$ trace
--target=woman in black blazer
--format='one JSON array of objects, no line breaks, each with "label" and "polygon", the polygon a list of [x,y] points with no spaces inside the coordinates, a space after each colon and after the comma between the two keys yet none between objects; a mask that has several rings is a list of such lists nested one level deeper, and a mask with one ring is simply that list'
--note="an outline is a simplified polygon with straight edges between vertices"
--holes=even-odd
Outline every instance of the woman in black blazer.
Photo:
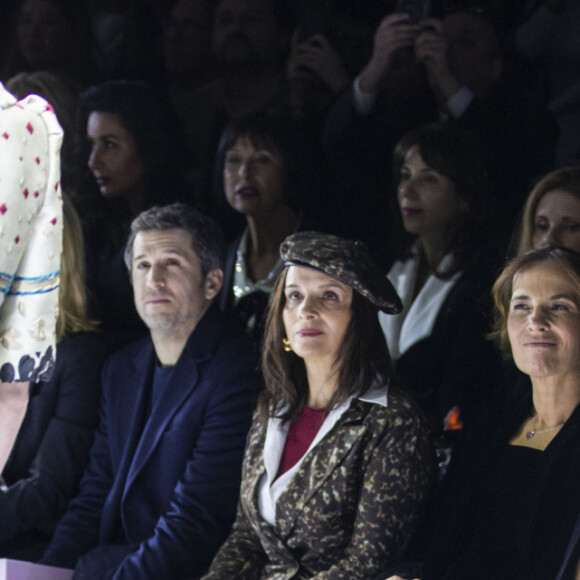
[{"label": "woman in black blazer", "polygon": [[481,414],[491,398],[490,388],[498,383],[491,378],[500,367],[501,357],[486,336],[490,329],[491,305],[490,292],[500,260],[500,253],[490,234],[488,211],[492,203],[492,192],[482,152],[474,136],[449,126],[423,126],[405,135],[396,147],[393,166],[398,177],[396,199],[403,226],[400,238],[395,245],[398,255],[387,276],[403,300],[403,312],[391,317],[379,315],[400,385],[413,395],[427,416],[432,431],[437,435],[442,431],[448,413],[460,414],[456,426],[462,423],[466,426]]},{"label": "woman in black blazer", "polygon": [[35,561],[41,556],[60,517],[65,511],[68,501],[76,494],[80,478],[85,468],[97,423],[100,397],[100,375],[106,352],[95,322],[87,319],[82,235],[80,224],[70,201],[65,197],[63,241],[57,334],[56,364],[49,380],[31,383],[0,383],[0,525],[0,557]]}]

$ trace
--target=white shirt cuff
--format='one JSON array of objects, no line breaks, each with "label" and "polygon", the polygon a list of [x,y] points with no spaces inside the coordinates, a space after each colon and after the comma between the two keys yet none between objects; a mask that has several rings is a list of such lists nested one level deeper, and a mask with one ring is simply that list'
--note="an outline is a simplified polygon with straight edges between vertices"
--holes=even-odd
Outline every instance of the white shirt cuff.
[{"label": "white shirt cuff", "polygon": [[357,76],[353,82],[352,101],[355,111],[361,115],[368,115],[372,110],[376,101],[377,93],[371,93],[363,92],[360,88],[359,76]]},{"label": "white shirt cuff", "polygon": [[468,88],[464,86],[459,89],[447,102],[447,108],[450,115],[455,119],[461,117],[471,103],[474,97],[473,92]]}]

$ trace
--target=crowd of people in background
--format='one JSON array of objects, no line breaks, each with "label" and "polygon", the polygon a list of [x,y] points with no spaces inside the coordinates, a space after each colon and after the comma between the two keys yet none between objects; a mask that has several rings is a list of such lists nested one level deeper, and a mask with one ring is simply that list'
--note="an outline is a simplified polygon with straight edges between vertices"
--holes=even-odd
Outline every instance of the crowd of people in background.
[{"label": "crowd of people in background", "polygon": [[[580,396],[580,2],[576,0],[434,0],[422,3],[391,0],[20,0],[8,9],[0,25],[0,80],[5,108],[32,94],[46,100],[61,127],[60,174],[54,190],[63,200],[59,309],[48,375],[0,372],[0,555],[80,569],[85,578],[330,579],[580,579],[580,443],[577,436]],[[155,309],[175,300],[178,313],[170,326],[160,323]],[[15,156],[8,130],[0,125],[1,146]],[[174,399],[180,378],[187,383],[187,395]],[[15,338],[1,330],[0,347]]]}]

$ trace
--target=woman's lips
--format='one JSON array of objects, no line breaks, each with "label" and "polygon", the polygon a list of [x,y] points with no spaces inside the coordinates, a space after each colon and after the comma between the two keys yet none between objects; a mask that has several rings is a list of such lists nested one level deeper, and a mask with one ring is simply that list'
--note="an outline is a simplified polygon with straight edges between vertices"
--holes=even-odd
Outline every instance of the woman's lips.
[{"label": "woman's lips", "polygon": [[107,185],[110,180],[110,178],[104,177],[96,177],[95,179],[98,185],[101,186]]},{"label": "woman's lips", "polygon": [[245,187],[236,191],[236,196],[242,199],[247,199],[252,198],[257,196],[257,192],[258,191],[253,188],[249,187]]},{"label": "woman's lips", "polygon": [[547,348],[556,346],[557,345],[553,342],[545,341],[531,341],[524,343],[524,346],[530,348]]},{"label": "woman's lips", "polygon": [[401,212],[404,217],[413,217],[418,215],[422,213],[424,211],[421,209],[417,208],[413,208],[401,207]]},{"label": "woman's lips", "polygon": [[302,329],[297,332],[298,336],[305,337],[314,337],[323,334],[323,332],[315,329]]}]

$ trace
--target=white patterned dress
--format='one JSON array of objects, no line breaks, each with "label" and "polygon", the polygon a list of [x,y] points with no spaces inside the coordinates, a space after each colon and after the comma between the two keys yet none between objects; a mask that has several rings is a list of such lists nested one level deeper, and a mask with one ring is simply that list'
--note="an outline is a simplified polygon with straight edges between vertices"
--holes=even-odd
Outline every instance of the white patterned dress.
[{"label": "white patterned dress", "polygon": [[60,259],[62,244],[62,204],[60,184],[60,149],[62,141],[62,130],[50,105],[39,96],[30,95],[18,102],[0,83],[0,380],[5,382],[20,381],[36,381],[42,376],[47,376],[54,364],[56,319],[58,314],[58,294]]}]

